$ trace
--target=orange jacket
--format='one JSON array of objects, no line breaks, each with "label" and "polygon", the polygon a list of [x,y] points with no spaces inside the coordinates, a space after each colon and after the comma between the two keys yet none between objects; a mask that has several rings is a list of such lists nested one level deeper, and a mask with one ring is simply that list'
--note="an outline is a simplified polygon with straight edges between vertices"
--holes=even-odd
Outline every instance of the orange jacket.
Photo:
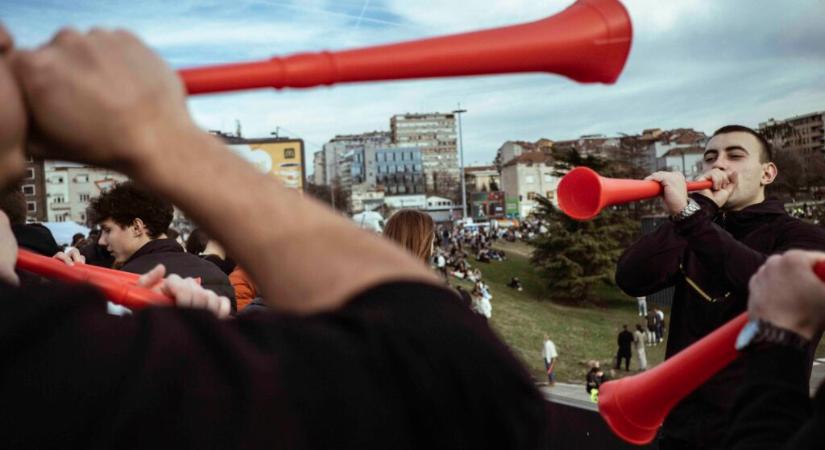
[{"label": "orange jacket", "polygon": [[257,297],[257,290],[249,275],[238,266],[229,274],[229,279],[235,291],[238,312],[244,309],[247,305],[251,303],[253,299]]}]

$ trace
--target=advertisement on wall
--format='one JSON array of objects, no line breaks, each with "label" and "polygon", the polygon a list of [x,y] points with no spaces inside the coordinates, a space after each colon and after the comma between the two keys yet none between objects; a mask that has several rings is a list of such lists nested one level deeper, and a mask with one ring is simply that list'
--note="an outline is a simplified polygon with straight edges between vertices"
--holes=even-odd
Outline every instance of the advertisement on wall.
[{"label": "advertisement on wall", "polygon": [[517,196],[511,197],[507,196],[505,202],[506,203],[505,210],[506,216],[510,218],[519,218],[519,199]]},{"label": "advertisement on wall", "polygon": [[473,193],[471,199],[472,217],[477,218],[497,218],[504,217],[505,213],[505,203],[504,192],[497,191],[491,192],[483,192]]},{"label": "advertisement on wall", "polygon": [[299,139],[281,139],[277,138],[267,139],[252,139],[232,138],[227,140],[230,148],[237,154],[264,173],[270,173],[281,181],[286,187],[303,191],[305,184],[304,142]]}]

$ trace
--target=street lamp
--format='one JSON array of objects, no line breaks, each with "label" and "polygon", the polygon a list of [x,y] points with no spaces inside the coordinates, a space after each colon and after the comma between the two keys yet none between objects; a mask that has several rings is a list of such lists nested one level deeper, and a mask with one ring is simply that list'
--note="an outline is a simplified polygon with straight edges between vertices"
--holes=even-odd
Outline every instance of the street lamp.
[{"label": "street lamp", "polygon": [[460,163],[460,178],[462,198],[462,219],[466,220],[467,216],[466,187],[466,183],[464,169],[463,139],[462,132],[462,125],[461,114],[468,111],[465,109],[461,109],[460,103],[458,103],[458,109],[453,111],[454,114],[458,115],[459,131],[459,141]]}]

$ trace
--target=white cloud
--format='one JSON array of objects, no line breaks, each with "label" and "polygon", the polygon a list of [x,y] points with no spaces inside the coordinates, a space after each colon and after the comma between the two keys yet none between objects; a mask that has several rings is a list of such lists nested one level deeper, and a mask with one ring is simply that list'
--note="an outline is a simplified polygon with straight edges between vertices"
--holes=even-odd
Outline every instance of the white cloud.
[{"label": "white cloud", "polygon": [[[280,126],[283,133],[303,138],[311,152],[336,134],[388,129],[390,115],[407,112],[451,111],[459,101],[468,111],[463,120],[466,161],[489,161],[505,139],[572,138],[587,133],[639,132],[642,128],[692,126],[708,131],[729,121],[755,125],[761,120],[825,109],[825,96],[822,92],[825,58],[820,49],[825,37],[825,11],[820,0],[801,0],[796,2],[685,0],[628,0],[626,4],[634,23],[634,43],[626,69],[615,86],[580,85],[555,75],[524,75],[376,83],[280,91],[268,90],[191,98],[190,107],[199,125],[232,132],[235,118],[241,121],[246,136],[266,136]],[[3,19],[23,46],[39,45],[64,24],[84,28],[96,24],[124,27],[136,31],[176,67],[254,59],[303,51],[350,48],[533,21],[555,14],[570,5],[573,0],[417,0],[370,0],[359,23],[365,0],[275,0],[143,2],[110,1],[54,2],[31,1],[4,5]]]}]

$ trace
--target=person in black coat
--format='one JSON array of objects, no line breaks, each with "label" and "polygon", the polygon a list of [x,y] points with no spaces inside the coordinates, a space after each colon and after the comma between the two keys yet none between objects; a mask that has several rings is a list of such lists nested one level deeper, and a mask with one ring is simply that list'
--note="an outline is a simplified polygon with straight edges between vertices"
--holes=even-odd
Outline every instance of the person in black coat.
[{"label": "person in black coat", "polygon": [[618,349],[616,357],[615,366],[616,370],[620,369],[621,361],[624,360],[625,364],[625,370],[629,372],[630,359],[632,358],[631,347],[634,340],[633,334],[627,329],[627,325],[623,325],[623,330],[618,334],[617,339]]},{"label": "person in black coat", "polygon": [[[825,250],[825,229],[788,216],[780,199],[766,198],[766,187],[774,181],[779,170],[773,162],[771,146],[761,135],[747,127],[732,125],[717,130],[706,145],[703,162],[704,174],[698,178],[712,181],[712,188],[688,195],[684,176],[678,172],[657,172],[647,178],[662,184],[665,209],[671,220],[627,248],[618,261],[615,281],[623,291],[632,296],[650,295],[662,289],[674,287],[674,295],[669,322],[666,359],[672,356],[745,311],[748,295],[748,281],[770,255],[793,249]],[[736,388],[741,385],[744,366],[740,360],[728,366],[674,408],[665,420],[661,433],[660,445],[663,449],[678,448],[721,449],[729,426],[728,418]]]},{"label": "person in black coat", "polygon": [[173,209],[170,203],[128,181],[119,184],[92,200],[90,209],[94,222],[101,226],[101,234],[98,242],[108,250],[115,260],[114,264],[124,271],[133,273],[142,274],[152,270],[157,264],[164,264],[167,274],[171,274],[198,279],[203,287],[230,299],[232,312],[236,311],[236,306],[234,290],[227,276],[216,265],[197,256],[188,253],[173,239],[168,239],[164,234],[172,220]]}]

